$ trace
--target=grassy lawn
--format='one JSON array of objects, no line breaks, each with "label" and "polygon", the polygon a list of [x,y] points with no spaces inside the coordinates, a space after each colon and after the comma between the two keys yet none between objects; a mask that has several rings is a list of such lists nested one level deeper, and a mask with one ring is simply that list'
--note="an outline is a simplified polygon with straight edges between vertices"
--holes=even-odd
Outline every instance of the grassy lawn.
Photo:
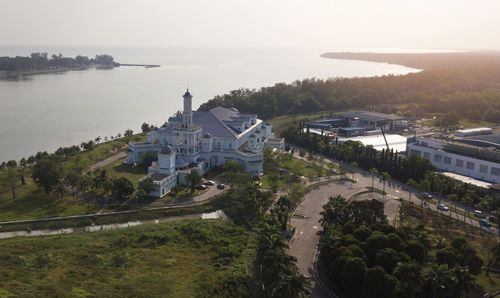
[{"label": "grassy lawn", "polygon": [[325,111],[303,114],[285,115],[276,117],[270,120],[273,127],[273,130],[278,137],[281,132],[291,125],[295,125],[301,122],[305,122],[321,118],[321,116],[326,117],[330,117],[330,115],[335,115],[336,113],[343,112],[351,110],[355,110],[354,107],[353,109],[341,110],[342,111],[336,110]]},{"label": "grassy lawn", "polygon": [[[294,157],[289,159],[283,159],[279,164],[279,168],[286,170],[279,181],[279,187],[287,186],[295,183],[300,182],[300,176],[310,177],[310,178],[326,176],[332,174],[330,171],[314,163],[310,163],[300,159]],[[275,167],[268,165],[264,164],[264,176],[262,179],[262,188],[271,188],[270,178],[271,175],[280,175],[280,171]]]},{"label": "grassy lawn", "polygon": [[490,122],[482,121],[478,121],[467,119],[462,119],[459,121],[459,125],[463,126],[465,128],[487,127],[496,126],[497,124]]},{"label": "grassy lawn", "polygon": [[[38,189],[31,178],[31,169],[29,166],[25,172],[26,185],[21,185],[20,181],[17,182],[16,191],[16,199],[13,199],[4,177],[0,182],[0,221],[4,221],[28,219],[75,215],[94,213],[100,209],[97,206],[78,203],[73,204],[70,194],[66,194],[63,200],[51,198],[46,196],[43,191]],[[81,152],[63,162],[64,166],[69,167],[77,165],[86,169],[92,164],[113,155],[117,152],[118,148],[122,148],[128,140],[141,140],[146,137],[143,135],[136,135],[129,138],[125,138],[115,141],[100,144],[90,151],[85,152]],[[126,167],[121,165],[123,159],[113,163],[107,167],[112,175],[120,176],[122,175],[132,180],[137,188],[137,180],[146,174],[148,170],[129,171]]]},{"label": "grassy lawn", "polygon": [[25,186],[18,186],[16,193],[16,199],[12,199],[11,193],[5,190],[0,193],[0,221],[5,221],[41,218],[61,216],[77,215],[81,214],[94,213],[98,211],[98,207],[93,205],[88,206],[85,204],[72,203],[71,197],[67,195],[64,200],[49,198],[40,190],[36,187],[31,179],[27,177]]},{"label": "grassy lawn", "polygon": [[256,296],[253,265],[256,253],[256,235],[227,221],[219,220],[202,221],[197,220],[188,222],[138,226],[120,230],[73,235],[7,239],[0,242],[0,294],[11,293],[17,296],[28,297],[154,297],[235,296]]},{"label": "grassy lawn", "polygon": [[[403,222],[414,227],[421,224],[430,231],[429,239],[432,246],[428,254],[434,256],[437,250],[434,245],[438,239],[443,238],[448,242],[456,237],[463,237],[475,248],[486,265],[488,258],[488,248],[496,241],[496,237],[493,235],[459,221],[450,219],[446,216],[437,216],[436,213],[424,208],[424,214],[419,207],[415,206],[408,208],[408,204],[403,204],[401,209],[403,214]],[[490,272],[490,276],[487,277],[484,270],[481,274],[476,277],[478,283],[485,288],[486,292],[491,292],[496,290],[500,290],[500,275],[495,273]],[[420,219],[416,217],[420,215]]]},{"label": "grassy lawn", "polygon": [[123,163],[127,158],[122,158],[111,163],[103,168],[107,170],[111,176],[118,177],[122,176],[128,178],[133,183],[135,188],[139,187],[138,186],[138,181],[148,173],[147,169],[145,167],[139,166],[133,169],[132,166]]}]

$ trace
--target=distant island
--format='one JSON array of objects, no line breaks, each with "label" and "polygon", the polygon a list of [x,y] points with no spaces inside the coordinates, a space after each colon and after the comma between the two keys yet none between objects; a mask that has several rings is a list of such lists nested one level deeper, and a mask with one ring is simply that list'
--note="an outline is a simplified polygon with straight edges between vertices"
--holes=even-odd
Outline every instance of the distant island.
[{"label": "distant island", "polygon": [[376,62],[380,62],[403,65],[409,67],[426,70],[447,68],[457,66],[477,65],[493,63],[500,63],[500,52],[490,51],[486,51],[482,52],[460,52],[426,53],[377,53],[365,52],[361,53],[349,52],[328,52],[321,55],[321,57],[326,58],[357,60]]},{"label": "distant island", "polygon": [[111,68],[121,65],[115,62],[113,57],[107,54],[97,55],[93,58],[90,58],[86,56],[79,55],[74,58],[69,57],[65,57],[61,54],[56,55],[54,54],[49,57],[48,53],[33,53],[29,56],[0,57],[0,78],[9,78],[21,75],[27,75],[43,73],[56,72],[71,70],[80,70],[87,69],[91,67],[103,68],[104,69]]}]

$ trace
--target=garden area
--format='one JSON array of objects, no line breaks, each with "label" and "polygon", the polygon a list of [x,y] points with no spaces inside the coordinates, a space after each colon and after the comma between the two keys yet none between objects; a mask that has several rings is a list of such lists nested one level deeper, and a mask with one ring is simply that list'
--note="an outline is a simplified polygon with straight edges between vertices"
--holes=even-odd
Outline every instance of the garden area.
[{"label": "garden area", "polygon": [[272,151],[271,148],[267,148],[264,153],[264,176],[262,179],[262,188],[280,189],[297,183],[301,184],[307,180],[311,181],[313,178],[318,177],[330,176],[334,174],[333,167],[330,171],[315,163],[305,161],[294,157],[292,152],[286,152]]}]

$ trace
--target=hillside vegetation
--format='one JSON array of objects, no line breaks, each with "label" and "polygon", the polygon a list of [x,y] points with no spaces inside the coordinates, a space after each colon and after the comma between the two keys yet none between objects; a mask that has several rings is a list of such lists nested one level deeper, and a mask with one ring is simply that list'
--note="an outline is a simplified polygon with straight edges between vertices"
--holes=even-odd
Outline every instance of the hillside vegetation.
[{"label": "hillside vegetation", "polygon": [[426,69],[420,72],[399,76],[391,75],[366,78],[332,78],[325,80],[312,78],[294,82],[290,84],[279,83],[271,87],[264,87],[256,90],[246,89],[234,90],[227,94],[217,96],[200,106],[199,110],[205,111],[217,106],[234,107],[241,112],[257,114],[260,118],[268,119],[283,115],[347,109],[354,108],[369,108],[374,105],[385,104],[397,104],[416,103],[429,113],[446,113],[454,111],[461,117],[476,120],[483,120],[496,123],[500,123],[500,56],[491,56],[487,63],[479,61],[474,62],[449,64],[442,67]]}]

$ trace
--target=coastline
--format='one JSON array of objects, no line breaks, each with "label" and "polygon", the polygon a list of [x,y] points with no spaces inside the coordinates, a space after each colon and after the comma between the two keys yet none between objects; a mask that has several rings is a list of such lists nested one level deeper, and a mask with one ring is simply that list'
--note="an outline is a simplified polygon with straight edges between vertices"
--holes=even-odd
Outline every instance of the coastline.
[{"label": "coastline", "polygon": [[20,77],[36,75],[43,74],[62,73],[70,71],[79,71],[88,70],[92,68],[99,69],[112,69],[115,67],[119,67],[119,65],[92,65],[90,66],[68,67],[61,67],[44,69],[36,70],[11,71],[0,71],[0,80],[15,80],[20,78]]},{"label": "coastline", "polygon": [[500,63],[500,52],[491,51],[487,52],[451,52],[429,53],[386,53],[364,52],[325,52],[319,56],[323,58],[347,60],[353,60],[392,64],[424,70],[462,66],[466,66],[482,64]]}]

